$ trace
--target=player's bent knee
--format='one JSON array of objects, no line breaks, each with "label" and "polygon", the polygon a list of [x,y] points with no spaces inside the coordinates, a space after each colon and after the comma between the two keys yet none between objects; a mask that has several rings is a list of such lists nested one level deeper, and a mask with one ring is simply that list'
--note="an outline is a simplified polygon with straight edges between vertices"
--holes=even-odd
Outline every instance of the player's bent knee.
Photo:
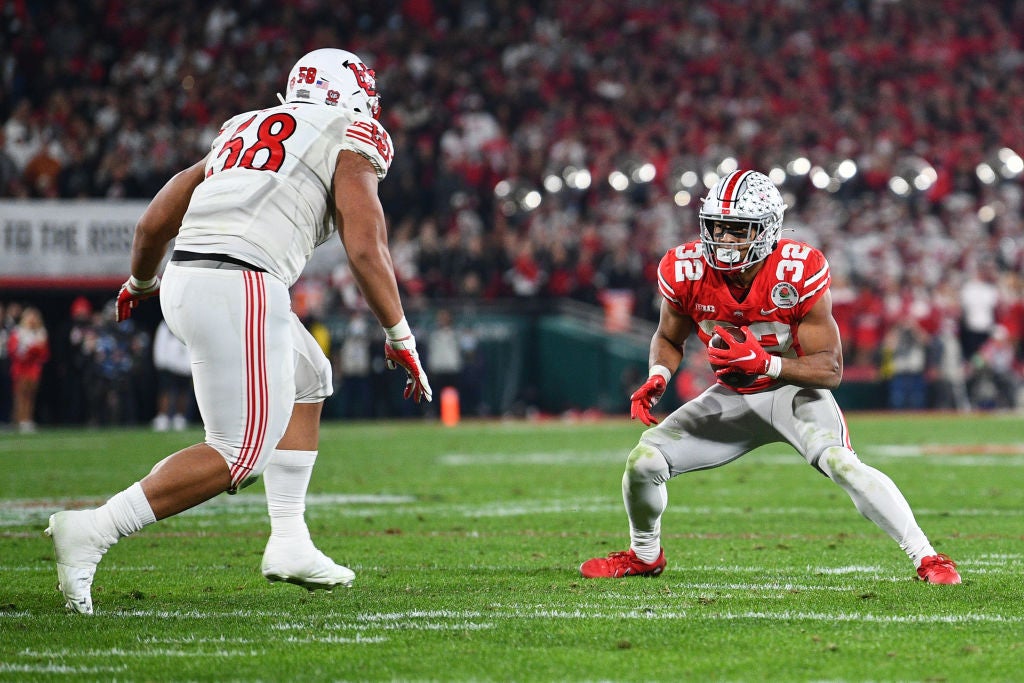
[{"label": "player's bent knee", "polygon": [[260,474],[250,474],[250,475],[241,480],[238,484],[227,490],[228,495],[234,495],[240,490],[248,487],[256,483],[259,480]]},{"label": "player's bent knee", "polygon": [[853,451],[844,447],[834,446],[826,449],[818,461],[818,465],[824,474],[837,483],[842,483],[850,480],[852,476],[860,467],[862,463]]},{"label": "player's bent knee", "polygon": [[664,456],[659,449],[642,441],[628,455],[625,476],[631,481],[649,481],[662,484],[670,478],[668,464]]},{"label": "player's bent knee", "polygon": [[242,449],[223,442],[207,439],[206,444],[218,452],[225,461],[231,474],[231,485],[227,492],[229,494],[235,494],[239,490],[250,486],[256,482],[269,463],[273,448],[266,448],[256,457],[255,461],[241,462]]}]

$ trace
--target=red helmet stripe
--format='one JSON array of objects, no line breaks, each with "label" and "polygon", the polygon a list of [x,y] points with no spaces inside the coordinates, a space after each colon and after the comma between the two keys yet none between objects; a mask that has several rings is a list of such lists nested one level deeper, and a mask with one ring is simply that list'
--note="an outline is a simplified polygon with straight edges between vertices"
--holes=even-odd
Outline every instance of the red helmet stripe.
[{"label": "red helmet stripe", "polygon": [[746,178],[752,171],[735,171],[727,178],[723,188],[721,200],[723,215],[731,212],[733,202],[739,198],[740,192],[740,188]]}]

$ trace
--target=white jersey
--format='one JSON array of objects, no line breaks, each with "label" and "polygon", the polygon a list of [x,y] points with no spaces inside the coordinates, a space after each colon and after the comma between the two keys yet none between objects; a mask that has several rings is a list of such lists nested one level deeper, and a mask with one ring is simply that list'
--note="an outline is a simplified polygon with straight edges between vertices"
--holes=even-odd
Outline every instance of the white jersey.
[{"label": "white jersey", "polygon": [[351,150],[370,160],[380,179],[384,179],[394,155],[390,135],[378,121],[345,109],[301,103],[292,103],[237,115],[226,122],[212,144],[206,164],[206,178],[194,191],[174,248],[193,252],[227,254],[261,268],[291,286],[298,278],[316,246],[326,241],[336,230],[333,196],[333,178],[339,150]]}]

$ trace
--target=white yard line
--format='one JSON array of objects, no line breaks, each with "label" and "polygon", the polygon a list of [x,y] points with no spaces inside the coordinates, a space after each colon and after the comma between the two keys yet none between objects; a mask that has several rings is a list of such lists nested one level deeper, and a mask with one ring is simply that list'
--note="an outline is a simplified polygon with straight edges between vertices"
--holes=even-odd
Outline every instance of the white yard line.
[{"label": "white yard line", "polygon": [[[616,497],[569,500],[529,500],[512,503],[450,504],[432,504],[404,494],[316,494],[308,497],[307,504],[315,514],[317,508],[330,507],[332,515],[346,517],[364,517],[368,508],[384,507],[390,513],[406,515],[443,514],[466,517],[510,517],[534,514],[599,513],[622,510]],[[921,444],[872,444],[860,450],[861,455],[885,458],[941,458],[944,466],[973,467],[998,466],[1024,466],[1024,443],[999,444],[979,443],[951,444],[925,443]],[[625,462],[625,453],[617,450],[510,453],[447,453],[434,458],[438,464],[454,467],[474,466],[575,465],[592,466]],[[232,496],[221,496],[182,514],[194,517],[222,517],[225,510],[233,512],[227,523],[250,523],[241,513],[265,516],[265,500],[262,493],[250,492]],[[0,500],[0,528],[32,524],[69,504],[68,499],[52,498]],[[743,461],[808,467],[794,451],[781,447],[746,456]],[[955,514],[963,516],[1020,516],[1024,510],[998,510],[986,509],[940,510],[918,509],[919,514]],[[672,505],[671,514],[751,514],[751,509],[709,506],[691,507]],[[787,515],[822,514],[819,510],[795,507],[753,509],[758,514]],[[104,499],[76,498],[73,503],[78,508],[102,504]],[[69,436],[69,442],[80,442],[82,438],[103,439],[102,435]],[[846,508],[836,506],[836,513],[846,514]],[[218,518],[217,525],[222,526],[226,521]]]},{"label": "white yard line", "polygon": [[[962,466],[981,465],[1004,465],[1019,466],[1024,465],[1024,457],[1024,443],[999,443],[971,442],[967,443],[869,444],[855,447],[861,456],[891,458],[901,458],[938,457]],[[600,463],[624,463],[629,451],[617,450],[573,450],[550,452],[506,453],[498,452],[476,453],[449,453],[436,456],[437,464],[455,467],[466,466],[575,465],[588,466]],[[741,461],[780,465],[792,465],[807,466],[805,461],[793,450],[779,445],[744,457]]]},{"label": "white yard line", "polygon": [[515,453],[453,453],[437,456],[437,464],[450,466],[499,465],[582,465],[589,466],[596,463],[617,462],[624,465],[629,451],[618,449],[603,451],[573,451],[551,452]]},{"label": "white yard line", "polygon": [[[141,637],[136,640],[141,644],[184,645],[237,644],[262,646],[266,644],[266,640],[262,639],[235,637],[220,637],[210,638],[194,636],[184,636],[180,637]],[[332,635],[323,635],[299,636],[291,635],[275,639],[276,642],[285,642],[299,644],[326,643],[331,644],[356,644],[386,642],[388,639],[384,637],[367,637],[361,634],[357,634],[351,638]],[[292,626],[297,629],[301,628],[309,631],[310,624]],[[271,629],[282,630],[277,626],[271,625]]]},{"label": "white yard line", "polygon": [[32,673],[55,674],[99,674],[122,673],[128,671],[127,665],[117,666],[76,666],[50,663],[44,664],[19,664],[0,662],[0,673]]},{"label": "white yard line", "polygon": [[70,658],[98,658],[121,657],[132,659],[147,657],[206,657],[221,658],[254,657],[263,656],[266,652],[262,649],[217,649],[206,651],[199,649],[190,649],[186,650],[167,648],[125,649],[127,648],[116,648],[35,650],[27,649],[18,652],[20,656],[55,658],[61,659]]},{"label": "white yard line", "polygon": [[[313,518],[324,515],[334,518],[363,518],[369,515],[428,516],[435,519],[454,517],[469,519],[515,517],[534,515],[595,514],[622,513],[622,505],[616,496],[579,499],[540,499],[505,502],[464,504],[414,502],[413,496],[392,496],[385,502],[341,503],[336,496],[310,496],[307,502],[308,513]],[[223,530],[233,527],[251,526],[256,521],[262,522],[267,514],[263,497],[252,494],[241,494],[233,498],[241,500],[214,499],[181,514],[180,518],[190,518],[197,527]],[[785,506],[744,507],[711,505],[693,506],[672,504],[666,512],[669,517],[737,516],[750,519],[757,515],[779,517],[848,518],[853,512],[852,504],[840,503],[827,509],[811,507]],[[41,530],[49,511],[61,508],[59,502],[47,507],[40,507],[38,500],[13,500],[0,501],[0,529],[37,525]],[[1014,518],[1024,516],[1023,508],[933,508],[921,507],[914,511],[921,517],[937,516]]]},{"label": "white yard line", "polygon": [[783,610],[777,612],[767,611],[720,612],[704,613],[699,610],[664,609],[655,607],[617,610],[599,606],[576,607],[564,609],[509,605],[490,611],[486,615],[473,611],[403,612],[359,615],[358,620],[364,622],[371,621],[389,623],[413,623],[429,614],[431,619],[449,619],[470,620],[484,618],[491,620],[543,619],[580,620],[598,619],[673,620],[696,620],[725,621],[749,619],[787,621],[791,620],[812,621],[831,621],[877,623],[1024,623],[1024,618],[982,614],[964,615],[920,614],[882,615],[865,613],[831,612],[824,613]]},{"label": "white yard line", "polygon": [[[346,638],[332,635],[286,637],[287,642],[369,644],[388,640],[382,636],[365,636],[359,631],[430,630],[480,630],[497,628],[503,622],[522,620],[558,620],[573,621],[598,619],[656,621],[692,620],[715,621],[756,620],[761,621],[805,621],[894,624],[975,623],[993,623],[1024,624],[1024,617],[984,614],[953,615],[947,614],[881,614],[846,612],[817,612],[790,610],[709,611],[652,606],[618,609],[603,605],[560,608],[531,605],[496,605],[485,614],[470,610],[447,610],[370,613],[352,616],[352,620],[326,624],[315,622],[292,623],[284,630],[315,629],[322,632],[355,631],[355,635]],[[21,650],[16,654],[26,657],[75,658],[185,656],[223,657],[258,656],[264,652],[258,648],[225,648],[232,640],[194,638],[182,640],[170,639],[143,640],[141,644],[217,645],[214,649],[143,648],[139,649],[123,648]],[[105,613],[106,618],[117,616],[161,616],[166,613],[141,611]],[[221,613],[194,612],[190,615],[210,619],[224,617]],[[249,616],[268,618],[276,615],[254,611]]]}]

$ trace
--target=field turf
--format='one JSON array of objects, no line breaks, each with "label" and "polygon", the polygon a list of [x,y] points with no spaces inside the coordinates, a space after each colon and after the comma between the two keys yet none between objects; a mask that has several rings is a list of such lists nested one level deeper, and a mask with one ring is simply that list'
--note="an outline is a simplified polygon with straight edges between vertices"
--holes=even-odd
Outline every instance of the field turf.
[{"label": "field turf", "polygon": [[268,528],[261,483],[150,527],[112,547],[97,571],[92,618],[66,612],[56,586],[52,545],[42,532],[49,514],[63,508],[93,506],[144,475],[158,459],[201,438],[200,431],[156,434],[145,430],[46,430],[34,435],[0,434],[0,680],[44,681],[597,680],[650,681],[1016,681],[1024,678],[1024,421],[1017,415],[850,415],[849,420],[857,452],[897,482],[936,548],[956,559],[965,581],[961,586],[933,586],[914,580],[913,566],[895,543],[857,513],[848,497],[784,445],[769,446],[723,468],[686,475],[669,482],[669,509],[662,523],[669,568],[657,579],[582,580],[577,568],[585,558],[627,548],[629,537],[619,489],[623,463],[642,428],[624,418],[595,422],[465,422],[454,428],[422,423],[326,423],[306,516],[321,549],[358,573],[354,587],[327,594],[264,581],[258,567]]}]

